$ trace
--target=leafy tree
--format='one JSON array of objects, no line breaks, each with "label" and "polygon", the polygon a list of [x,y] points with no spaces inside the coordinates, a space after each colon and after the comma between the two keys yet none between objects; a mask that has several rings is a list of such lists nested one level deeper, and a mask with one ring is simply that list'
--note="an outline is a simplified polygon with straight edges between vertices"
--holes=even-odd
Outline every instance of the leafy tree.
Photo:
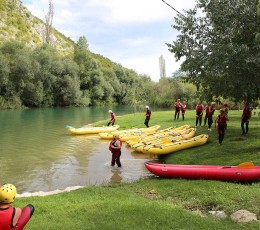
[{"label": "leafy tree", "polygon": [[[185,59],[181,65],[181,70],[187,72],[189,81],[196,85],[202,96],[206,94],[208,98],[214,95],[233,98],[235,101],[246,100],[252,101],[260,98],[260,63],[259,40],[257,39],[260,29],[260,18],[257,13],[257,9],[259,2],[258,0],[246,0],[242,1],[232,0],[198,0],[195,8],[186,12],[186,16],[180,15],[174,19],[176,24],[172,27],[180,32],[173,44],[167,44],[170,52],[174,53],[176,60]],[[202,11],[203,13],[198,16],[198,11]]]}]

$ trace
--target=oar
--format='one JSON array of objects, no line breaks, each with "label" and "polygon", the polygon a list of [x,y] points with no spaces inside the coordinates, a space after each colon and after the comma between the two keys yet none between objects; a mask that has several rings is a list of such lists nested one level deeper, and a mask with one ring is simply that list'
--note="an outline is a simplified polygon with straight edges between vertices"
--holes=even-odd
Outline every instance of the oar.
[{"label": "oar", "polygon": [[255,165],[251,162],[245,162],[241,163],[238,165],[234,167],[243,168],[253,168],[254,166]]},{"label": "oar", "polygon": [[240,165],[234,166],[225,166],[222,168],[254,168],[254,164],[251,162],[244,162],[242,163],[238,164]]}]

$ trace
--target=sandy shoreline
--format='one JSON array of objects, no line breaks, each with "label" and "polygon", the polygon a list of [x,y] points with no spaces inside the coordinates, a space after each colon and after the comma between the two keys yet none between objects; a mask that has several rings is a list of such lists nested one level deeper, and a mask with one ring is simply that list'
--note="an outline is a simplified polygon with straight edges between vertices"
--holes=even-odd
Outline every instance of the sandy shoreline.
[{"label": "sandy shoreline", "polygon": [[63,190],[59,190],[59,189],[47,192],[39,191],[40,192],[27,193],[17,194],[16,196],[17,198],[21,197],[25,197],[42,196],[47,196],[61,193],[66,192],[68,192],[79,189],[79,188],[83,188],[85,186],[75,186],[71,187],[67,187],[67,188]]}]

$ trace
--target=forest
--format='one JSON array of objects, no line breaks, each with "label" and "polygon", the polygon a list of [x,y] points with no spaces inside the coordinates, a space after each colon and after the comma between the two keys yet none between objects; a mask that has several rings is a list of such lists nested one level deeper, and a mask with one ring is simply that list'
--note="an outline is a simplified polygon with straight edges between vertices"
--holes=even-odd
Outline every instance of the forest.
[{"label": "forest", "polygon": [[44,43],[33,47],[24,41],[12,39],[0,42],[0,109],[77,106],[98,106],[106,104],[118,104],[134,106],[143,106],[147,104],[159,107],[172,108],[177,98],[187,101],[189,108],[193,108],[199,100],[206,102],[215,101],[220,104],[224,101],[229,103],[235,107],[244,101],[248,101],[255,106],[259,106],[260,87],[260,0],[246,0],[242,1],[232,0],[198,0],[196,7],[176,16],[171,28],[180,32],[175,40],[166,44],[169,50],[175,57],[176,61],[183,60],[180,69],[170,76],[161,78],[158,82],[153,82],[149,75],[140,75],[134,70],[126,68],[98,54],[94,54],[89,50],[87,39],[82,35],[75,44],[72,52],[64,54],[50,44]]}]

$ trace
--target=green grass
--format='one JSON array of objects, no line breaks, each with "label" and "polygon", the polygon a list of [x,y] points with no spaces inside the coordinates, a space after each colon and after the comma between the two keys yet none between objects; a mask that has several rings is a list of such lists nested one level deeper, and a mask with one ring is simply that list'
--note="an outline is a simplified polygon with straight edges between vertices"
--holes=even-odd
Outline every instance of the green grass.
[{"label": "green grass", "polygon": [[[153,177],[132,183],[115,184],[97,187],[91,186],[67,193],[43,197],[19,198],[14,202],[14,206],[23,206],[29,203],[33,204],[36,210],[26,229],[100,229],[201,229],[260,229],[260,222],[236,223],[229,218],[219,219],[209,215],[207,211],[216,210],[224,210],[228,215],[240,209],[245,209],[254,213],[260,218],[260,183],[245,184],[205,180],[165,179]],[[209,142],[203,146],[174,153],[165,156],[160,159],[167,163],[227,165],[235,165],[247,161],[251,161],[256,165],[260,165],[260,146],[258,141],[260,134],[260,117],[255,116],[251,118],[249,134],[247,137],[241,137],[240,119],[241,111],[230,111],[228,126],[223,144],[218,146],[216,130],[208,131],[206,127],[198,128],[197,133],[209,133]],[[194,111],[187,111],[186,120],[173,121],[173,111],[153,112],[150,125],[160,124],[162,129],[171,126],[179,126],[186,124],[195,125],[195,116]],[[144,117],[141,113],[118,117],[116,122],[121,128],[143,127]],[[102,125],[108,122],[103,120],[95,125]],[[196,214],[198,211],[201,215]]]}]

